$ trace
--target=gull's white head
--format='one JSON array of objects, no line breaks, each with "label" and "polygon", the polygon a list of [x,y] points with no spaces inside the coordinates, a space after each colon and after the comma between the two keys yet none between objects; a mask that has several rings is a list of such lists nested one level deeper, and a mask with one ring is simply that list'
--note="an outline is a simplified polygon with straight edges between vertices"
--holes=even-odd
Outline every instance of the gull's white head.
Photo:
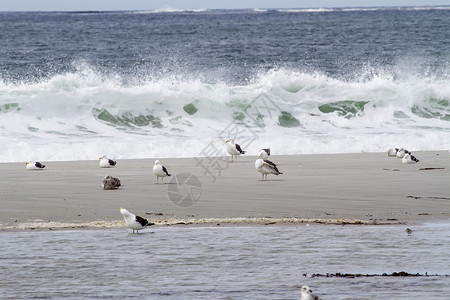
[{"label": "gull's white head", "polygon": [[312,295],[312,290],[307,286],[305,285],[301,287],[301,300],[307,300],[314,299]]},{"label": "gull's white head", "polygon": [[104,155],[98,158],[101,160],[104,159],[107,159],[106,155]]},{"label": "gull's white head", "polygon": [[234,143],[234,139],[233,139],[229,138],[231,139],[226,140],[226,144],[227,143],[233,144]]},{"label": "gull's white head", "polygon": [[121,214],[125,217],[127,217],[131,215],[130,212],[123,208],[120,208],[120,210]]},{"label": "gull's white head", "polygon": [[301,291],[303,292],[310,293],[313,291],[307,286],[305,285],[301,287]]},{"label": "gull's white head", "polygon": [[160,161],[159,160],[155,160],[155,165],[159,165]]}]

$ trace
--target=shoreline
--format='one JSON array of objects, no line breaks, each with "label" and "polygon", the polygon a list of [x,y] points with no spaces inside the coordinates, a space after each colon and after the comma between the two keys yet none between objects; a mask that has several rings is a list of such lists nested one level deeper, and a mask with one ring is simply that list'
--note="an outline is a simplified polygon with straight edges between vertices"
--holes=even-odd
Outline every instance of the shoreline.
[{"label": "shoreline", "polygon": [[[418,223],[450,220],[450,195],[447,190],[450,179],[450,157],[447,151],[421,151],[413,153],[421,161],[417,164],[402,164],[400,159],[389,157],[384,153],[273,155],[268,158],[275,163],[283,174],[278,176],[270,175],[267,182],[261,181],[261,174],[254,169],[255,156],[246,155],[240,156],[237,163],[222,162],[222,168],[214,179],[209,172],[214,168],[204,169],[195,158],[171,158],[159,159],[173,176],[164,178],[164,184],[157,184],[152,171],[155,158],[118,160],[116,168],[106,169],[99,168],[98,161],[43,162],[48,166],[42,171],[25,171],[25,163],[0,163],[0,174],[4,179],[0,191],[2,206],[0,213],[0,231],[11,230],[80,228],[112,228],[124,226],[119,210],[122,207],[159,225],[191,225],[198,226],[237,225],[258,225],[316,223],[323,224],[354,224],[373,225]],[[108,174],[121,179],[122,185],[118,190],[102,190],[100,186],[102,178]],[[198,179],[191,186],[182,183],[189,178],[181,174],[193,175]],[[184,203],[189,193],[191,202]]]},{"label": "shoreline", "polygon": [[[155,227],[182,226],[218,227],[245,226],[290,226],[309,225],[313,224],[318,225],[367,225],[379,226],[386,225],[402,225],[407,223],[396,221],[386,221],[382,222],[347,219],[311,219],[289,218],[224,218],[186,219],[163,219],[159,220],[147,218],[150,221],[156,223],[145,231]],[[49,230],[80,229],[102,229],[125,228],[125,222],[121,220],[113,221],[96,221],[81,223],[72,223],[45,221],[28,222],[15,225],[7,226],[0,228],[0,231],[19,231],[38,230],[36,231]]]}]

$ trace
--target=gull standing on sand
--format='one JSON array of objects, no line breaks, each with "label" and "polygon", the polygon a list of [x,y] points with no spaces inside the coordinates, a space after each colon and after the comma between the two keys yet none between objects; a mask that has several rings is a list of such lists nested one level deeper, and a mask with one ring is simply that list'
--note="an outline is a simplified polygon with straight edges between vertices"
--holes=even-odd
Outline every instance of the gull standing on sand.
[{"label": "gull standing on sand", "polygon": [[255,162],[255,166],[256,170],[260,172],[262,175],[262,181],[267,181],[267,175],[269,174],[273,174],[277,175],[282,174],[278,169],[275,163],[265,159],[263,159],[259,153],[258,158]]},{"label": "gull standing on sand", "polygon": [[143,229],[148,226],[155,225],[144,218],[135,215],[123,208],[120,208],[120,211],[123,216],[126,223],[127,227],[133,230],[133,235],[135,232],[138,233],[138,231]]},{"label": "gull standing on sand", "polygon": [[103,155],[103,156],[98,159],[100,159],[99,166],[102,168],[110,168],[115,166],[117,162],[112,160],[113,159],[107,159],[109,158],[105,155]]},{"label": "gull standing on sand", "polygon": [[31,160],[26,162],[27,168],[27,170],[41,170],[46,167],[44,166],[46,165],[44,165],[37,161]]},{"label": "gull standing on sand", "polygon": [[29,170],[40,170],[46,167],[44,166],[46,165],[44,165],[39,162],[33,161],[29,161],[27,162],[26,163],[26,169]]},{"label": "gull standing on sand", "polygon": [[402,158],[406,155],[404,154],[411,154],[411,152],[407,150],[403,149],[405,148],[401,148],[397,151],[396,156],[398,158]]},{"label": "gull standing on sand", "polygon": [[265,148],[267,149],[261,149],[258,154],[258,157],[261,157],[263,159],[267,159],[270,155],[270,148]]},{"label": "gull standing on sand", "polygon": [[387,155],[390,157],[396,157],[397,153],[400,150],[397,148],[388,148],[387,151]]},{"label": "gull standing on sand", "polygon": [[153,168],[153,172],[154,174],[157,178],[157,185],[159,182],[159,177],[161,177],[162,178],[162,182],[163,184],[163,179],[164,177],[169,176],[171,176],[171,174],[169,174],[165,166],[162,166],[159,160],[156,160],[154,165]]},{"label": "gull standing on sand", "polygon": [[103,178],[102,183],[102,187],[104,190],[108,190],[117,189],[121,186],[121,183],[119,179],[111,176],[109,175],[107,175]]},{"label": "gull standing on sand", "polygon": [[236,157],[236,163],[237,161],[237,157],[242,154],[244,154],[247,152],[242,150],[239,144],[235,144],[233,139],[228,139],[226,142],[227,151],[232,157],[232,162],[234,161],[234,157]]},{"label": "gull standing on sand", "polygon": [[409,153],[406,153],[402,159],[402,163],[405,164],[413,164],[419,162],[419,161],[416,157]]},{"label": "gull standing on sand", "polygon": [[305,285],[301,287],[301,300],[320,300],[320,299],[317,295],[313,294],[312,295],[312,290],[307,286]]}]

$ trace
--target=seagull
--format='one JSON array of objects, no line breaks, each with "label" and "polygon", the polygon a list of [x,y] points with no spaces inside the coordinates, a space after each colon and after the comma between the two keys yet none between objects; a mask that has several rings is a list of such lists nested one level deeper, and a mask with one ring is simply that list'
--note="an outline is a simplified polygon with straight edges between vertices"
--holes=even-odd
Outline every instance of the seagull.
[{"label": "seagull", "polygon": [[320,299],[317,295],[313,294],[312,295],[312,290],[307,286],[305,285],[301,287],[301,300],[320,300]]},{"label": "seagull", "polygon": [[119,179],[111,176],[110,175],[106,175],[103,180],[102,183],[102,187],[104,190],[108,190],[117,189],[121,186],[121,183]]},{"label": "seagull", "polygon": [[403,149],[405,148],[399,148],[396,154],[397,159],[398,158],[402,158],[406,155],[404,154],[411,154],[411,152],[407,150]]},{"label": "seagull", "polygon": [[28,161],[27,163],[26,161],[26,166],[27,170],[40,170],[46,167],[44,166],[46,165],[41,164],[40,162],[32,161]]},{"label": "seagull", "polygon": [[106,155],[103,155],[103,156],[98,159],[100,159],[99,166],[102,168],[110,168],[115,166],[117,162],[110,159],[108,159]]},{"label": "seagull", "polygon": [[120,208],[120,211],[123,216],[126,223],[127,227],[133,230],[133,235],[135,232],[138,233],[138,231],[143,229],[148,226],[155,225],[144,218],[135,215],[123,208]]},{"label": "seagull", "polygon": [[267,149],[261,149],[258,154],[258,156],[259,158],[260,154],[262,159],[267,159],[270,155],[270,148],[265,148]]},{"label": "seagull", "polygon": [[244,154],[247,152],[242,150],[239,144],[235,144],[233,139],[229,139],[226,141],[227,151],[232,157],[232,163],[234,159],[235,156],[236,158],[236,163],[237,161],[237,157],[242,154]]},{"label": "seagull", "polygon": [[402,159],[402,163],[407,164],[413,164],[419,162],[419,161],[416,157],[409,153],[406,153]]},{"label": "seagull", "polygon": [[262,173],[262,181],[266,181],[267,179],[267,175],[269,174],[273,174],[277,175],[282,174],[278,169],[275,163],[265,159],[263,159],[259,153],[258,158],[255,162],[255,166],[256,170]]},{"label": "seagull", "polygon": [[153,172],[156,177],[157,177],[157,185],[159,182],[159,177],[161,177],[163,183],[163,178],[167,176],[171,176],[171,174],[169,174],[166,168],[167,167],[165,167],[161,165],[159,160],[156,160],[154,165],[153,168]]},{"label": "seagull", "polygon": [[388,148],[387,151],[387,155],[390,157],[396,157],[397,153],[400,150],[397,148]]},{"label": "seagull", "polygon": [[410,228],[406,228],[406,231],[407,235],[411,235],[412,234],[412,230]]}]

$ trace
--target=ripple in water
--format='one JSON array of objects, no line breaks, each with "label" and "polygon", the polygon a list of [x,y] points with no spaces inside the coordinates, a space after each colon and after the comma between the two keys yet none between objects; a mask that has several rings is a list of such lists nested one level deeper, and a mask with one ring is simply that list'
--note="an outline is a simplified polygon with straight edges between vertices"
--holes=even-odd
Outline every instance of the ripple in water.
[{"label": "ripple in water", "polygon": [[449,253],[450,223],[435,223],[413,226],[412,236],[407,236],[404,226],[334,226],[311,225],[262,227],[173,227],[151,228],[138,235],[132,235],[125,229],[30,232],[0,232],[0,280],[2,284],[0,299],[20,298],[69,299],[142,297],[149,299],[300,299],[300,286],[306,284],[324,299],[411,299],[423,297],[427,299],[444,299],[450,292],[450,276],[333,278],[321,277],[311,277],[312,274],[343,273],[380,274],[404,271],[410,273],[449,275],[450,259]]}]

